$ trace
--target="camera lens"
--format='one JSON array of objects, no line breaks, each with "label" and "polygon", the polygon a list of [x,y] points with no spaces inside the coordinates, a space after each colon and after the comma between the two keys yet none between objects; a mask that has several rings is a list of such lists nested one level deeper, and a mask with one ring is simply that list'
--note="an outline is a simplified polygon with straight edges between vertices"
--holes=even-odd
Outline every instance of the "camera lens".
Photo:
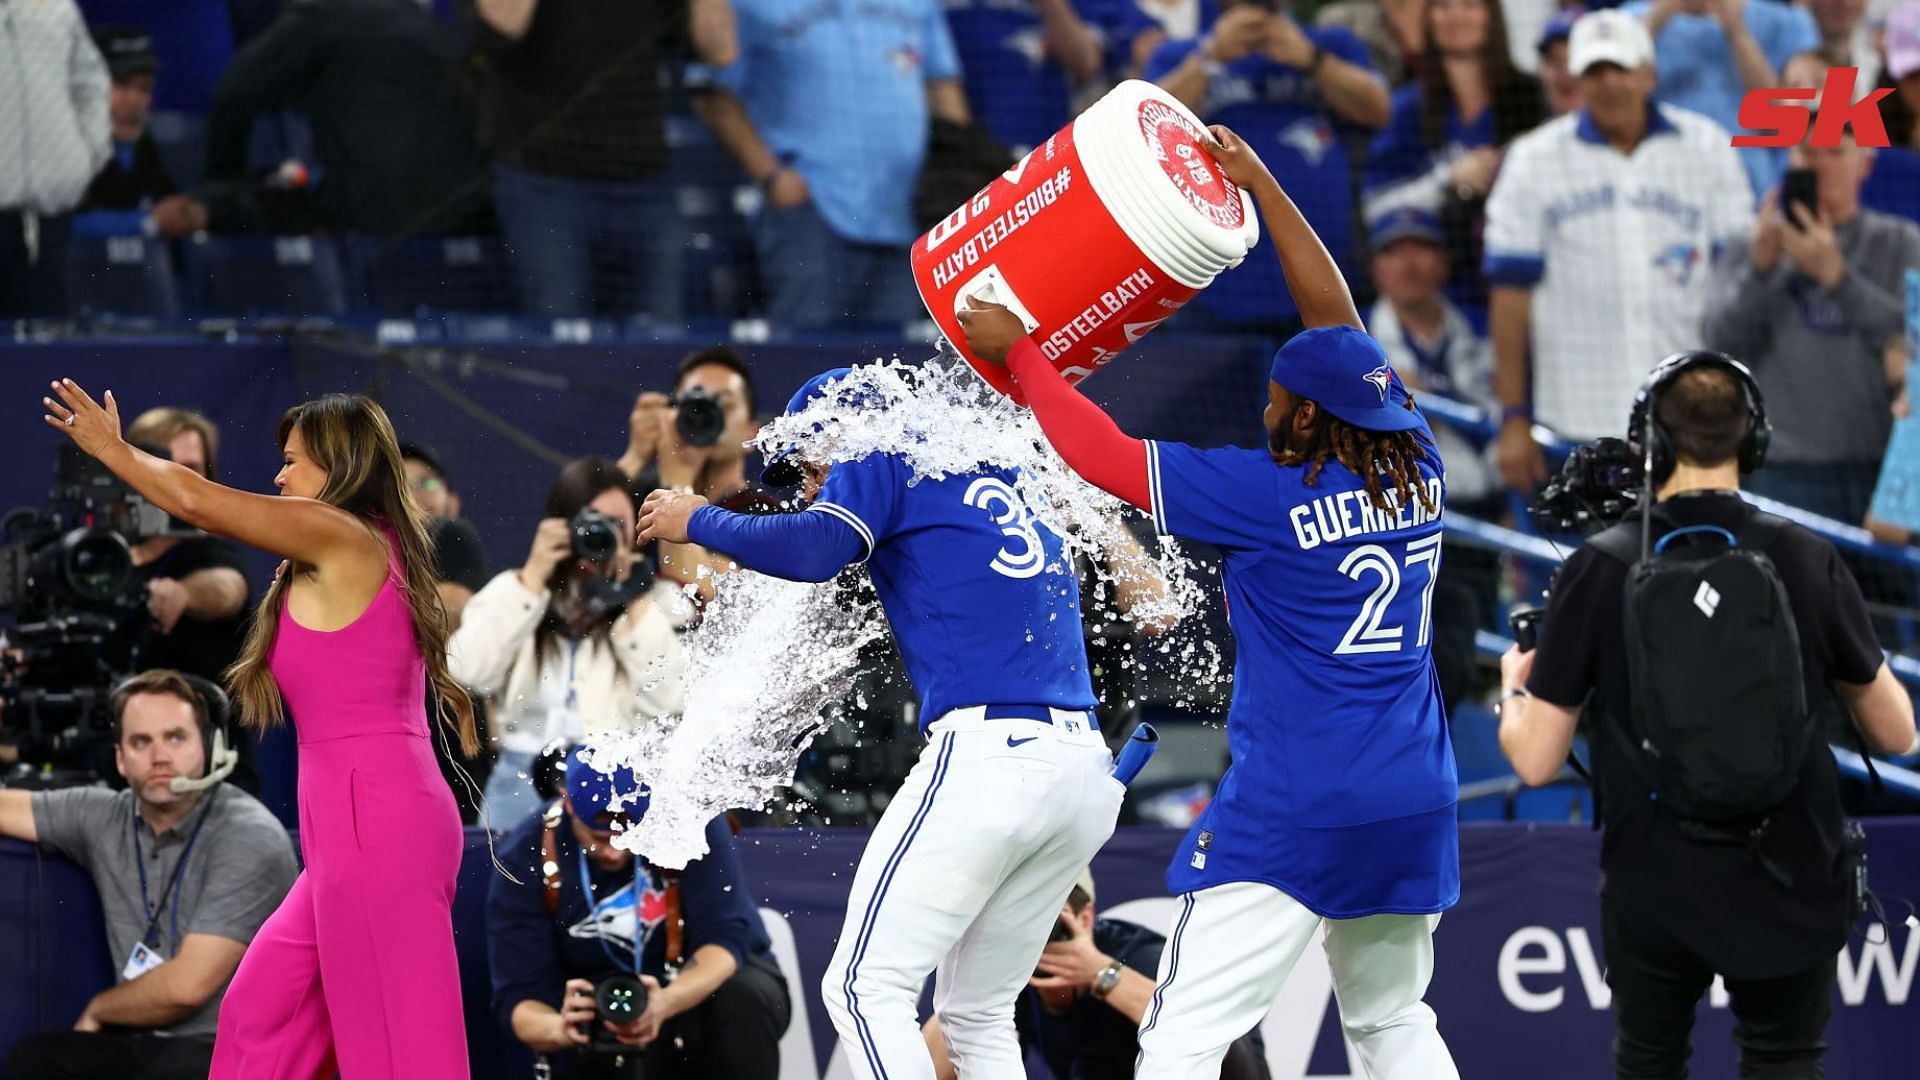
[{"label": "camera lens", "polygon": [[612,519],[588,506],[578,512],[570,522],[573,557],[599,566],[612,560],[620,543],[619,531]]},{"label": "camera lens", "polygon": [[694,387],[678,395],[675,400],[675,423],[680,436],[688,445],[696,447],[710,447],[718,442],[725,429],[726,421],[724,410],[717,398],[703,388]]},{"label": "camera lens", "polygon": [[76,529],[66,534],[54,545],[58,566],[54,575],[60,587],[82,604],[109,604],[122,593],[131,578],[132,560],[128,545],[120,536],[104,528]]},{"label": "camera lens", "polygon": [[603,980],[596,986],[595,1001],[598,1016],[601,1020],[616,1024],[631,1023],[642,1015],[646,1008],[648,992],[646,986],[637,979],[630,976],[614,975]]}]

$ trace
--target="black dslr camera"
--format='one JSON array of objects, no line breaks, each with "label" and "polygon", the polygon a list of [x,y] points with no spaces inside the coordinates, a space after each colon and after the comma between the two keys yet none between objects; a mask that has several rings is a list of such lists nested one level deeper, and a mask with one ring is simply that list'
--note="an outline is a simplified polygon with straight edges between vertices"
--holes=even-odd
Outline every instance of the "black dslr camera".
[{"label": "black dslr camera", "polygon": [[569,522],[573,558],[601,567],[612,561],[617,553],[621,540],[619,527],[612,518],[589,505],[577,512]]},{"label": "black dslr camera", "polygon": [[595,990],[595,1001],[598,1019],[612,1024],[626,1024],[638,1019],[647,1009],[648,991],[645,985],[636,978],[628,975],[612,975],[600,981]]},{"label": "black dslr camera", "polygon": [[617,974],[603,979],[595,986],[594,997],[596,1015],[591,1024],[591,1037],[587,1049],[591,1056],[577,1063],[575,1074],[594,1080],[645,1080],[644,1051],[621,1043],[606,1028],[606,1024],[630,1024],[644,1014],[648,998],[647,987],[633,975]]},{"label": "black dslr camera", "polygon": [[702,448],[714,446],[725,432],[726,422],[724,407],[716,397],[704,388],[695,386],[689,388],[671,398],[669,402],[675,409],[674,422],[679,435],[689,446]]}]

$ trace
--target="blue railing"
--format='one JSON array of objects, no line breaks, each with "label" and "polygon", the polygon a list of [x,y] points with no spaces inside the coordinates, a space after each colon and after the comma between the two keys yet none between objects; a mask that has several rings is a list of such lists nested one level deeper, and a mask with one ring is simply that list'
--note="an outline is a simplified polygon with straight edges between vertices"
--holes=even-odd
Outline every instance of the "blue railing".
[{"label": "blue railing", "polygon": [[[1862,526],[1832,520],[1753,493],[1742,493],[1745,499],[1760,509],[1788,519],[1827,539],[1844,550],[1854,551],[1881,561],[1920,571],[1920,549],[1879,542]],[[1419,399],[1423,412],[1482,445],[1497,435],[1498,425],[1487,411],[1477,406],[1423,392]],[[1536,425],[1533,430],[1534,436],[1551,460],[1562,460],[1574,446],[1546,428]]]}]

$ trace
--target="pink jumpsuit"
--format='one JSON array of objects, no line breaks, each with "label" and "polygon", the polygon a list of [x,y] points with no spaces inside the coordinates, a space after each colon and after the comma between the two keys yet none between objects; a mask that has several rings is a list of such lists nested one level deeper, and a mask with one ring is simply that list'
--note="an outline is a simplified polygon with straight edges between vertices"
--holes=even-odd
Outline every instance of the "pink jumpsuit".
[{"label": "pink jumpsuit", "polygon": [[388,579],[362,616],[338,631],[319,633],[298,625],[283,605],[269,665],[297,725],[299,748],[299,823],[305,870],[251,943],[222,1003],[210,1080],[319,1080],[340,1072],[345,1080],[465,1080],[469,1071],[451,913],[464,836],[454,798],[436,763],[425,711],[425,668],[416,645],[399,562],[390,554]]}]

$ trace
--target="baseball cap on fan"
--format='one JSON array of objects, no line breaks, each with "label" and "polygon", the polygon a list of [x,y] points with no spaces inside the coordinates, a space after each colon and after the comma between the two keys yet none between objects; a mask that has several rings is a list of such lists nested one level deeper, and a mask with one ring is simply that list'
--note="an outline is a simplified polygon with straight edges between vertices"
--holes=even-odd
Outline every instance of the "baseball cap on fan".
[{"label": "baseball cap on fan", "polygon": [[1357,327],[1341,325],[1315,328],[1300,332],[1282,346],[1274,356],[1269,378],[1296,396],[1311,400],[1343,421],[1368,431],[1403,431],[1421,427],[1420,413],[1406,407],[1407,392],[1393,371],[1379,342]]},{"label": "baseball cap on fan", "polygon": [[1371,222],[1369,232],[1369,246],[1372,251],[1379,252],[1400,240],[1413,239],[1436,245],[1444,245],[1444,235],[1437,217],[1431,212],[1416,206],[1402,206],[1385,212]]},{"label": "baseball cap on fan", "polygon": [[1884,29],[1888,72],[1896,81],[1920,72],[1920,0],[1910,0],[1888,13]]},{"label": "baseball cap on fan", "polygon": [[123,79],[136,74],[155,74],[159,69],[158,57],[149,34],[138,28],[111,26],[96,29],[93,33],[94,41],[104,60],[112,79]]},{"label": "baseball cap on fan", "polygon": [[1575,21],[1570,32],[1568,60],[1569,71],[1577,77],[1598,63],[1609,63],[1630,71],[1654,62],[1654,46],[1644,24],[1637,18],[1616,9],[1603,9],[1585,14]]},{"label": "baseball cap on fan", "polygon": [[1588,11],[1584,6],[1558,9],[1547,21],[1536,40],[1536,51],[1544,55],[1551,44],[1560,41],[1567,41],[1570,37],[1574,23]]}]

